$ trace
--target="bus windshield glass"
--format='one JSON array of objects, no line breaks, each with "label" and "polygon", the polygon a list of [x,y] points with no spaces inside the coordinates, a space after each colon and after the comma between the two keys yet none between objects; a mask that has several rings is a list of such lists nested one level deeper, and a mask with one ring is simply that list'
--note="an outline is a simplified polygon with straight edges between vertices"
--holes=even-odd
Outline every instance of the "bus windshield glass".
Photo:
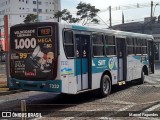
[{"label": "bus windshield glass", "polygon": [[45,24],[41,23],[36,23],[38,24],[30,24],[18,25],[11,27],[10,48],[11,48],[10,57],[10,67],[11,77],[18,78],[16,79],[39,80],[50,80],[55,78],[56,77],[57,65],[56,66],[57,58],[56,54],[57,56],[56,49],[57,49],[56,45],[57,37],[56,33],[57,28],[56,24],[47,24],[47,27]]}]

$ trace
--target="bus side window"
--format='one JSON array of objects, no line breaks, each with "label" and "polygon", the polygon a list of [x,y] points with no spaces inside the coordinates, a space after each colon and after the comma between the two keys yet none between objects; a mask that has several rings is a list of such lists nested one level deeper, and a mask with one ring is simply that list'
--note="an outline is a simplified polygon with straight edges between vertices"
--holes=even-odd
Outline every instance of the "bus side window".
[{"label": "bus side window", "polygon": [[116,50],[115,41],[115,37],[113,36],[109,36],[105,35],[105,45],[106,55],[116,55]]},{"label": "bus side window", "polygon": [[127,39],[127,51],[128,55],[133,54],[134,54],[134,38],[129,38],[127,37],[126,41]]},{"label": "bus side window", "polygon": [[141,39],[140,38],[136,38],[135,40],[136,44],[135,43],[136,54],[141,54]]},{"label": "bus side window", "polygon": [[147,40],[145,39],[143,39],[141,43],[141,50],[142,54],[147,54]]},{"label": "bus side window", "polygon": [[71,58],[75,56],[75,54],[74,50],[75,52],[74,47],[73,34],[73,32],[68,30],[69,31],[65,31],[64,34],[64,47],[65,53],[67,57]]},{"label": "bus side window", "polygon": [[99,33],[95,33],[93,34],[92,34],[93,48],[93,55],[96,56],[104,56],[104,41],[103,34]]}]

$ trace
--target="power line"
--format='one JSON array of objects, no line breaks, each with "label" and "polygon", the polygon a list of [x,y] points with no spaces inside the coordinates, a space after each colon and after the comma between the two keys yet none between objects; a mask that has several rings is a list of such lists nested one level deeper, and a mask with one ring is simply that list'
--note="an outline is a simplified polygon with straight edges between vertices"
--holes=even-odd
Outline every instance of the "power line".
[{"label": "power line", "polygon": [[[136,4],[132,4],[126,5],[122,6],[124,5],[115,6],[110,9],[113,11],[124,10],[131,9],[135,9],[147,7],[150,7],[152,5],[149,3],[144,3],[142,4],[138,3]],[[105,9],[100,10],[99,14],[100,13],[104,12],[109,11],[109,7],[106,9]],[[160,4],[160,2],[156,2],[154,3],[153,4],[153,5]]]},{"label": "power line", "polygon": [[98,18],[106,25],[107,25],[108,28],[109,26],[102,18],[97,15]]}]

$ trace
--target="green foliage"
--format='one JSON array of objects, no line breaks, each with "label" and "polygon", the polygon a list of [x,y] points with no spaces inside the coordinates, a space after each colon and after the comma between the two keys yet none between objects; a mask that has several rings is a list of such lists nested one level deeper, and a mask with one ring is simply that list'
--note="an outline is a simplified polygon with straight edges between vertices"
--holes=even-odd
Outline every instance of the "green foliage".
[{"label": "green foliage", "polygon": [[28,14],[25,19],[24,22],[25,23],[36,22],[37,20],[37,15],[33,14]]},{"label": "green foliage", "polygon": [[[95,8],[95,6],[92,6],[89,4],[84,3],[80,2],[77,7],[76,7],[78,11],[77,10],[77,15],[79,15],[82,20],[83,18],[83,25],[88,24],[86,23],[94,21],[95,23],[95,20],[93,20],[94,16],[95,18],[97,14],[100,10]],[[96,22],[98,23],[98,19]]]},{"label": "green foliage", "polygon": [[74,18],[67,9],[63,9],[65,10],[59,11],[56,13],[55,13],[54,17],[59,19],[58,20],[58,22],[60,18],[63,18],[61,19],[69,23],[75,23],[79,21],[81,19],[77,18]]},{"label": "green foliage", "polygon": [[99,20],[95,18],[93,18],[91,22],[97,24],[98,24],[100,20]]},{"label": "green foliage", "polygon": [[78,11],[77,12],[77,16],[79,16],[78,18],[74,18],[71,14],[67,9],[61,10],[63,11],[57,11],[59,12],[55,13],[54,17],[59,19],[58,20],[58,22],[60,18],[63,18],[61,19],[69,23],[74,23],[78,22],[82,20],[82,25],[85,25],[92,22],[98,24],[99,22],[99,20],[95,18],[97,15],[97,14],[100,10],[95,8],[95,6],[91,6],[90,4],[83,3],[81,2],[76,6],[78,7],[76,7]]}]

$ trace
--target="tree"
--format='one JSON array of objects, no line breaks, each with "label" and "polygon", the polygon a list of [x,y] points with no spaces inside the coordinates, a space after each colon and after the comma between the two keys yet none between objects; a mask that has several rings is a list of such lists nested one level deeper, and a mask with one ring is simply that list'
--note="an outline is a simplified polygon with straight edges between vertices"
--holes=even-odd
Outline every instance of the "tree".
[{"label": "tree", "polygon": [[54,16],[56,18],[58,18],[58,22],[60,22],[60,18],[61,18],[63,14],[62,11],[59,11],[55,13]]},{"label": "tree", "polygon": [[92,6],[89,4],[84,3],[80,2],[76,8],[78,9],[77,13],[78,17],[79,15],[82,20],[83,18],[83,23],[82,24],[84,25],[88,23],[93,22],[97,23],[100,21],[94,17],[98,16],[97,15],[97,14],[100,10],[95,8],[95,6]]},{"label": "tree", "polygon": [[75,23],[79,21],[81,19],[77,18],[74,18],[67,9],[63,9],[65,10],[59,11],[56,13],[55,13],[54,17],[57,18],[58,18],[58,23],[60,19],[61,17],[62,19],[62,20],[66,21],[68,23]]},{"label": "tree", "polygon": [[78,11],[77,10],[77,15],[80,17],[75,18],[72,16],[70,12],[66,9],[65,9],[61,11],[57,11],[59,12],[55,13],[55,16],[54,14],[55,18],[58,18],[58,22],[60,18],[68,23],[75,23],[81,21],[82,21],[82,25],[85,25],[91,22],[98,24],[99,22],[99,20],[95,18],[97,15],[97,14],[100,10],[95,8],[95,6],[91,6],[90,4],[83,3],[81,2],[76,6],[78,7],[76,7]]},{"label": "tree", "polygon": [[37,20],[37,15],[33,14],[28,14],[25,19],[24,22],[25,23],[36,22]]}]

